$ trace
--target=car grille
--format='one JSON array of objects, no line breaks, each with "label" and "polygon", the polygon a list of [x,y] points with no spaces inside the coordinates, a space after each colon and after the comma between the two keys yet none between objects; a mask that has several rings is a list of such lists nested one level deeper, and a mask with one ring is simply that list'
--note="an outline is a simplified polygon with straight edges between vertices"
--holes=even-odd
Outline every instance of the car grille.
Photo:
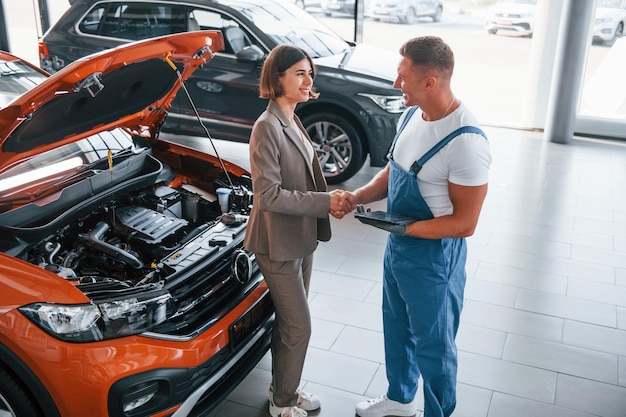
[{"label": "car grille", "polygon": [[[230,228],[220,223],[193,239],[161,262],[175,272],[168,277],[165,287],[173,296],[177,309],[176,313],[165,322],[152,329],[152,333],[164,338],[185,339],[193,338],[211,326],[237,305],[263,281],[253,254],[243,249],[243,235],[246,228]],[[233,265],[242,254],[250,260],[250,270],[246,280],[237,277]]]}]

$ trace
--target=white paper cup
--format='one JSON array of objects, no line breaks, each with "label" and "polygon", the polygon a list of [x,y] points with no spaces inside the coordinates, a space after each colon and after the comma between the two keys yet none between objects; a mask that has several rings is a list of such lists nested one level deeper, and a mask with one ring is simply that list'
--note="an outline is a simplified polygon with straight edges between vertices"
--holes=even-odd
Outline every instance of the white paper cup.
[{"label": "white paper cup", "polygon": [[229,205],[230,196],[231,190],[230,188],[218,188],[216,191],[220,208],[222,213],[228,213],[230,208]]}]

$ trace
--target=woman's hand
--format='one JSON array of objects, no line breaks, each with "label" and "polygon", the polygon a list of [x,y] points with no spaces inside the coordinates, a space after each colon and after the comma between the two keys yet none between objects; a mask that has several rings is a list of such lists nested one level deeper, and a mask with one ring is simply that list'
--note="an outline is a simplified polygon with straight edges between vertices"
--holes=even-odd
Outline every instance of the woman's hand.
[{"label": "woman's hand", "polygon": [[354,210],[356,206],[356,196],[352,193],[348,191],[340,190],[334,190],[329,193],[330,195],[330,209],[329,211],[332,216],[338,219],[342,218],[348,213]]}]

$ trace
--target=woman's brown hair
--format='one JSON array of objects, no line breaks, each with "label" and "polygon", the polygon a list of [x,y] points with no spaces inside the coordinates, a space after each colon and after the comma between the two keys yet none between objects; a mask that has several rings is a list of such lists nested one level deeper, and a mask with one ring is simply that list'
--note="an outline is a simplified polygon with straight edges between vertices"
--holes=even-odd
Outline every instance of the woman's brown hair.
[{"label": "woman's brown hair", "polygon": [[[261,98],[274,99],[280,97],[284,94],[279,79],[285,72],[290,67],[304,59],[308,59],[312,69],[312,78],[314,79],[316,74],[316,70],[312,60],[308,53],[302,49],[291,45],[280,45],[272,49],[264,62],[260,77],[260,82],[259,89]],[[319,97],[319,93],[312,88],[308,96],[314,99]]]}]

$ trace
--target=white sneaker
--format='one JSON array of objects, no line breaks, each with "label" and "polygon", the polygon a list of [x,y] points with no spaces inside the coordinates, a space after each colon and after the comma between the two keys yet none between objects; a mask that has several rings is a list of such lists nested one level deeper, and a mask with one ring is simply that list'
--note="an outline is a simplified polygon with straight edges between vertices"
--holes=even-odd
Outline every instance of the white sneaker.
[{"label": "white sneaker", "polygon": [[308,412],[296,406],[286,407],[281,407],[275,406],[271,401],[269,407],[269,412],[272,417],[306,417]]},{"label": "white sneaker", "polygon": [[[298,394],[297,407],[303,410],[308,411],[313,411],[318,409],[321,407],[321,403],[320,399],[316,395],[305,392],[297,388],[296,393]],[[273,404],[273,387],[274,386],[270,385],[269,390],[269,396],[270,404]]]},{"label": "white sneaker", "polygon": [[417,407],[415,399],[409,403],[401,403],[390,399],[386,395],[373,399],[361,402],[356,405],[356,412],[359,417],[383,417],[390,416],[407,417],[414,416],[417,412]]}]

